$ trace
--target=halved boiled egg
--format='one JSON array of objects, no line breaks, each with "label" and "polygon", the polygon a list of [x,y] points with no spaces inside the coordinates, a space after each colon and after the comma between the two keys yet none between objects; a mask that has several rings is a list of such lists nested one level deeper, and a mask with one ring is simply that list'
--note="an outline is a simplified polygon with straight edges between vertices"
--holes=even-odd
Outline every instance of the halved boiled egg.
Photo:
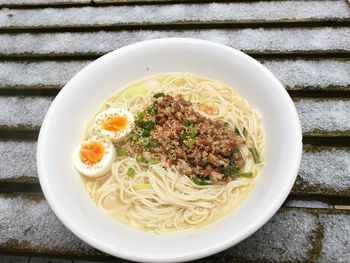
[{"label": "halved boiled egg", "polygon": [[114,146],[108,139],[98,136],[93,136],[93,137],[83,142],[79,145],[74,153],[73,159],[76,169],[81,173],[86,176],[93,177],[98,177],[107,174],[110,170],[112,165],[116,159],[116,151]]},{"label": "halved boiled egg", "polygon": [[102,112],[97,115],[94,121],[94,129],[101,135],[108,138],[113,142],[118,142],[129,134],[132,130],[134,122],[134,118],[132,113],[125,109],[119,108],[110,108]]}]

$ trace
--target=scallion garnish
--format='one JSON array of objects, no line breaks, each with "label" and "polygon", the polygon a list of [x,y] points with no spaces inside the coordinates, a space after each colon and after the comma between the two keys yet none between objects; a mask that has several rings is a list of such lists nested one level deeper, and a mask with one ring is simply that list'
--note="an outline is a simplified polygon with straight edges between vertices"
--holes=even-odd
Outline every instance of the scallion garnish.
[{"label": "scallion garnish", "polygon": [[191,180],[196,184],[199,185],[211,185],[212,183],[212,181],[204,179],[205,178],[195,177]]},{"label": "scallion garnish", "polygon": [[164,97],[165,95],[165,94],[161,92],[162,93],[157,93],[154,95],[152,96],[155,98]]},{"label": "scallion garnish", "polygon": [[131,177],[135,175],[136,172],[133,168],[129,167],[127,171],[127,176]]},{"label": "scallion garnish", "polygon": [[195,139],[191,138],[189,139],[188,139],[182,142],[186,145],[186,146],[190,148],[191,147],[195,144]]},{"label": "scallion garnish", "polygon": [[140,137],[140,135],[135,133],[136,134],[133,134],[130,138],[131,141],[137,141]]},{"label": "scallion garnish", "polygon": [[136,156],[136,158],[135,158],[137,162],[143,162],[143,155],[141,153],[137,153]]},{"label": "scallion garnish", "polygon": [[245,172],[243,173],[236,174],[240,177],[244,177],[251,178],[253,176],[252,172]]},{"label": "scallion garnish", "polygon": [[117,151],[117,156],[120,157],[124,157],[128,156],[127,152],[123,150],[119,149]]},{"label": "scallion garnish", "polygon": [[256,164],[260,163],[260,160],[258,152],[256,148],[254,147],[250,148],[249,149],[249,150],[251,153],[253,157],[254,161]]},{"label": "scallion garnish", "polygon": [[136,121],[136,125],[140,127],[141,128],[150,130],[154,128],[155,124],[155,122],[153,121]]},{"label": "scallion garnish", "polygon": [[147,112],[151,115],[156,115],[157,113],[157,108],[153,105],[154,106],[150,106],[147,110]]},{"label": "scallion garnish", "polygon": [[240,168],[236,166],[232,166],[228,165],[229,166],[226,166],[221,169],[221,173],[222,173],[226,176],[233,176],[239,174],[240,170]]},{"label": "scallion garnish", "polygon": [[187,119],[183,119],[183,125],[187,127],[190,127],[188,126],[192,125],[192,121],[191,121]]}]

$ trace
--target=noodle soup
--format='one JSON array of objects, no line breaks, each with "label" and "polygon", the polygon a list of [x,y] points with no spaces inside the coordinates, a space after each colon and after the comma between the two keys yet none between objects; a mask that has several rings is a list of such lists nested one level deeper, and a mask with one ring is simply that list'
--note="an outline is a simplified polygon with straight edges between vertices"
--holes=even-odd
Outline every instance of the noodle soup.
[{"label": "noodle soup", "polygon": [[102,210],[121,222],[142,230],[158,233],[167,233],[187,230],[206,225],[221,218],[239,204],[249,191],[263,166],[264,154],[264,132],[260,115],[231,87],[216,81],[188,73],[165,73],[141,80],[120,90],[109,98],[87,125],[85,140],[77,149],[74,155],[75,166],[81,174],[88,193],[92,199]]}]

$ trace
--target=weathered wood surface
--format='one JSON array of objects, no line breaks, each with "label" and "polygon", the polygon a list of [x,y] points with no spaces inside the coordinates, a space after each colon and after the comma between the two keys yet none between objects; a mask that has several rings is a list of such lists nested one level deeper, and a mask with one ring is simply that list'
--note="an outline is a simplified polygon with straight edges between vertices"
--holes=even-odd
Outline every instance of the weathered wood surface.
[{"label": "weathered wood surface", "polygon": [[140,26],[144,27],[148,25],[184,25],[182,26],[210,24],[210,26],[221,25],[225,26],[259,24],[264,24],[271,23],[276,24],[291,23],[328,21],[339,22],[350,22],[350,12],[346,2],[342,0],[336,1],[299,1],[296,5],[295,1],[268,2],[238,3],[212,3],[208,4],[172,5],[117,6],[99,7],[50,8],[36,9],[14,9],[0,12],[0,29],[26,29],[71,28],[75,27],[79,28],[106,27],[123,27]]},{"label": "weathered wood surface", "polygon": [[209,40],[224,44],[241,50],[247,53],[258,56],[259,55],[269,56],[275,54],[296,54],[300,55],[317,54],[343,55],[350,56],[350,28],[346,27],[331,28],[326,26],[325,28],[310,28],[266,29],[262,28],[254,29],[219,29],[197,30],[155,30],[113,31],[83,32],[45,33],[30,33],[0,34],[0,58],[21,57],[54,57],[75,56],[78,60],[80,56],[99,56],[123,46],[139,41],[157,38],[172,37],[189,37]]},{"label": "weathered wood surface", "polygon": [[[350,59],[314,59],[310,60],[302,59],[260,59],[260,62],[273,72],[276,76],[288,90],[308,90],[339,91],[346,91],[350,90]],[[73,61],[52,61],[30,62],[18,62],[4,61],[0,62],[0,90],[27,89],[25,90],[60,89],[76,73],[92,61],[89,60]],[[13,78],[13,72],[17,73],[16,78]]]},{"label": "weathered wood surface", "polygon": [[[350,234],[350,229],[346,227],[350,222],[350,212],[345,210],[285,208],[279,211],[268,223],[253,235],[238,245],[223,252],[197,262],[228,262],[233,258],[243,261],[266,261],[270,262],[285,261],[292,262],[309,261],[328,262],[332,260],[346,260],[350,255],[347,238]],[[1,196],[0,201],[0,252],[14,252],[46,255],[84,257],[94,257],[98,259],[116,260],[92,248],[77,238],[60,223],[47,204],[41,197],[11,197]]]}]

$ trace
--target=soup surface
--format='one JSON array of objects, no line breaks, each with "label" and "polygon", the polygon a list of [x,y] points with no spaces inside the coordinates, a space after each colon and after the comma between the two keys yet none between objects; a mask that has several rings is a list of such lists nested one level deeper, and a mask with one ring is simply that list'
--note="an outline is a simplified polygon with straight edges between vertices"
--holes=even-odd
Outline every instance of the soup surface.
[{"label": "soup surface", "polygon": [[187,73],[164,73],[141,80],[119,90],[106,101],[87,125],[85,140],[77,148],[74,154],[74,164],[82,176],[87,191],[94,202],[104,211],[119,221],[142,230],[158,233],[166,233],[197,228],[222,218],[246,197],[263,165],[264,153],[264,133],[261,117],[255,109],[231,87],[211,79]]}]

